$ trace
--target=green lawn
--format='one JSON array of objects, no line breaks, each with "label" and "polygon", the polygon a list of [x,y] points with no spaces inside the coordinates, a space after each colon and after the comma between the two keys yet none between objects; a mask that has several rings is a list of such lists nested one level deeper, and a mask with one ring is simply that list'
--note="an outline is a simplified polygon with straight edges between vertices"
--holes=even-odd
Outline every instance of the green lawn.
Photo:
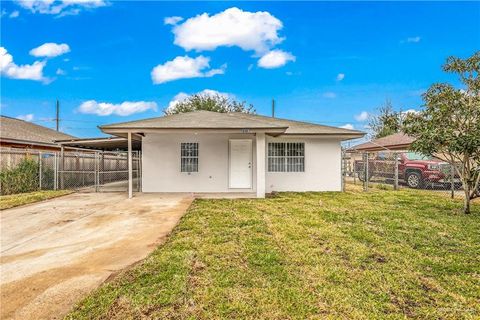
[{"label": "green lawn", "polygon": [[461,215],[461,202],[452,202],[449,198],[411,190],[394,191],[374,190],[366,194],[350,185],[347,193],[283,193],[264,200],[196,200],[168,241],[143,262],[105,285],[82,301],[67,318],[74,319],[160,319],[164,318],[187,319],[316,319],[320,318],[367,319],[457,319],[480,318],[480,204],[475,204],[471,215]]},{"label": "green lawn", "polygon": [[2,210],[18,206],[32,203],[49,199],[61,196],[72,193],[72,191],[68,190],[59,190],[55,191],[51,190],[47,190],[43,191],[39,191],[19,194],[0,196],[0,210]]}]

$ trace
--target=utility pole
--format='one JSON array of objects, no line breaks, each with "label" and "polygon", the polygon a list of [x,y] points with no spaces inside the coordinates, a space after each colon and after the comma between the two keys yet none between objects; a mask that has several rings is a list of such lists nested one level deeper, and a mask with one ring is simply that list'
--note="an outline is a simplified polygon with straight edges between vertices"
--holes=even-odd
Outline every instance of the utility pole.
[{"label": "utility pole", "polygon": [[272,118],[275,118],[275,101],[272,97]]},{"label": "utility pole", "polygon": [[57,98],[56,103],[56,119],[55,117],[56,125],[56,131],[59,131],[59,121],[60,123],[59,114],[59,101]]}]

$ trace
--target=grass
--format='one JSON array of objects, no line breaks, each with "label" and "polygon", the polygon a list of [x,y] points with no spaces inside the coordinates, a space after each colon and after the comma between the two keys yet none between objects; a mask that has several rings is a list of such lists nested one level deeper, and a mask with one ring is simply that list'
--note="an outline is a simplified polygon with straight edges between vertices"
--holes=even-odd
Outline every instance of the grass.
[{"label": "grass", "polygon": [[44,191],[39,191],[19,194],[9,195],[0,196],[0,210],[8,209],[14,207],[28,204],[49,199],[69,194],[73,192],[69,190],[59,190],[55,191],[51,190],[46,190]]},{"label": "grass", "polygon": [[472,215],[461,214],[461,202],[415,190],[390,191],[375,189],[363,194],[359,187],[349,186],[350,191],[343,193],[281,193],[265,200],[196,200],[166,243],[155,251],[142,263],[123,273],[88,296],[68,315],[68,319],[303,319],[333,318],[356,319],[479,319],[480,312],[480,205],[474,203]]}]

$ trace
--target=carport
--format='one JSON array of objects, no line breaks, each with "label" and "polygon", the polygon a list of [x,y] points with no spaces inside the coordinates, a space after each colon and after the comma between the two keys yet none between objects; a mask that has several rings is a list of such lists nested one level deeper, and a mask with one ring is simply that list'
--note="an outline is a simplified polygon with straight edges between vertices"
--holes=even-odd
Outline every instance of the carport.
[{"label": "carport", "polygon": [[[97,185],[104,185],[102,179],[102,175],[110,174],[117,174],[128,173],[128,178],[125,176],[125,183],[128,179],[127,187],[129,198],[133,196],[134,171],[136,171],[136,178],[138,187],[137,190],[140,191],[141,167],[141,137],[136,135],[129,134],[127,138],[123,137],[112,137],[72,139],[60,140],[54,141],[62,147],[59,156],[59,175],[73,173],[72,169],[67,171],[65,162],[69,157],[69,153],[64,149],[69,148],[74,148],[95,154],[95,165],[93,169],[98,172],[95,183],[96,189],[98,191]],[[126,170],[114,170],[106,171],[106,159],[108,162],[108,156],[113,154],[118,155],[125,155],[127,159],[126,164]],[[122,185],[117,183],[117,187]]]}]

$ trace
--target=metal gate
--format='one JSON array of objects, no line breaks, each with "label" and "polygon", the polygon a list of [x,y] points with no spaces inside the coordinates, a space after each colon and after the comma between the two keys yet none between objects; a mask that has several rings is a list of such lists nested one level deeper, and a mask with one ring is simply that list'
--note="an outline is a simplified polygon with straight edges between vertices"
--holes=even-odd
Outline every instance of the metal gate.
[{"label": "metal gate", "polygon": [[[128,191],[128,153],[123,151],[105,152],[88,153],[82,152],[71,152],[57,153],[58,158],[57,163],[58,168],[57,189],[74,189],[86,191],[105,192]],[[141,191],[141,155],[139,151],[132,151],[133,191]]]},{"label": "metal gate", "polygon": [[[97,170],[97,191],[107,192],[110,191],[128,191],[128,156],[127,152],[104,152],[99,155]],[[141,192],[141,153],[138,151],[132,151],[132,159],[133,191]]]}]

